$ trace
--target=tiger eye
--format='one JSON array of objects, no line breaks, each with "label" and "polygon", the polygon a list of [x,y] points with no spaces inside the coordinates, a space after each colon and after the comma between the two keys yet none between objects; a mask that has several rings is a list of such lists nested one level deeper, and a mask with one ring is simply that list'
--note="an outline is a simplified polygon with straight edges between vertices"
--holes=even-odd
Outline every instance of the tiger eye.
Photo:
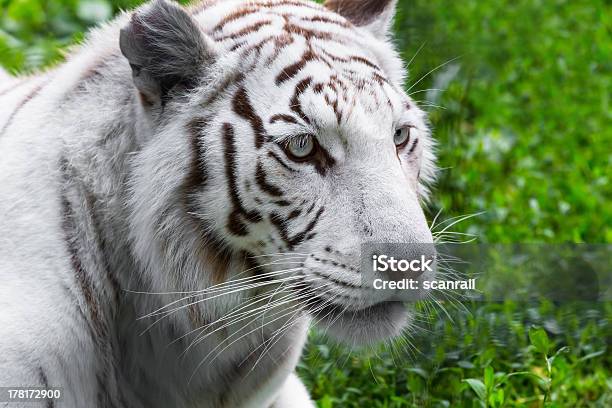
[{"label": "tiger eye", "polygon": [[289,157],[294,160],[301,161],[307,159],[311,155],[312,155],[315,149],[315,144],[313,136],[309,135],[304,135],[292,139],[286,144],[285,149]]},{"label": "tiger eye", "polygon": [[397,148],[401,148],[405,146],[408,142],[410,139],[410,127],[405,126],[407,127],[397,128],[394,135],[394,142],[397,147]]}]

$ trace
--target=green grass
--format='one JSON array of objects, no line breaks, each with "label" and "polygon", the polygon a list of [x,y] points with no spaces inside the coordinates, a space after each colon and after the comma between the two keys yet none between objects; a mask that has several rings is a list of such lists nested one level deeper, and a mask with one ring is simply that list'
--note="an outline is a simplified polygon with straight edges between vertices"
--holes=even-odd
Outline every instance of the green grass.
[{"label": "green grass", "polygon": [[[406,58],[411,59],[421,45],[425,44],[411,67],[411,80],[415,81],[431,69],[453,58],[459,58],[422,81],[415,89],[444,87],[447,91],[426,101],[446,108],[431,110],[431,118],[440,147],[440,166],[448,170],[442,170],[434,207],[442,207],[451,215],[485,211],[484,215],[459,228],[479,234],[481,240],[495,242],[612,242],[612,217],[610,171],[612,159],[609,146],[612,139],[610,96],[612,73],[612,53],[610,3],[596,0],[560,1],[465,1],[417,0],[404,2],[397,25],[399,44]],[[413,95],[419,99],[426,99],[426,92]]]},{"label": "green grass", "polygon": [[[428,109],[439,145],[440,178],[429,211],[432,215],[442,208],[444,217],[485,212],[457,226],[456,231],[475,233],[481,242],[575,242],[612,243],[612,195],[610,179],[612,137],[610,95],[612,73],[611,6],[608,0],[525,0],[485,1],[401,0],[396,27],[397,44],[407,61],[415,57],[410,67],[410,93]],[[518,406],[539,407],[612,406],[611,353],[606,349],[612,338],[609,321],[612,314],[611,303],[505,303],[466,304],[469,313],[447,305],[450,317],[438,309],[427,311],[429,321],[413,333],[410,351],[398,346],[353,354],[314,333],[299,370],[320,407],[398,407],[421,406],[444,407]],[[30,71],[60,61],[64,47],[82,38],[83,29],[140,1],[72,0],[0,0],[0,63],[12,71]],[[426,90],[443,87],[443,92]]]},{"label": "green grass", "polygon": [[[452,321],[439,310],[426,312],[431,322],[421,324],[410,338],[411,347],[401,343],[365,352],[350,352],[325,340],[321,335],[312,335],[299,372],[321,407],[482,407],[486,401],[490,407],[542,407],[546,397],[547,407],[611,406],[612,402],[609,353],[607,346],[610,340],[609,316],[612,311],[611,304],[576,303],[560,306],[545,302],[538,304],[522,304],[515,302],[466,305],[472,314],[450,310]],[[529,330],[546,337],[546,348],[530,341]],[[480,395],[469,382],[483,385],[487,395]],[[548,370],[547,356],[552,366]]]}]

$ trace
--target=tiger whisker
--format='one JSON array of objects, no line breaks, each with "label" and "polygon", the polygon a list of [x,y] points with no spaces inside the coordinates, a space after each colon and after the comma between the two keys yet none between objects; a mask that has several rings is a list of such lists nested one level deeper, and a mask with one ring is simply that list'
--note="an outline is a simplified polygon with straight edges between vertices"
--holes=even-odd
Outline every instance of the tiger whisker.
[{"label": "tiger whisker", "polygon": [[[167,345],[171,345],[179,341],[184,338],[189,336],[197,332],[201,332],[205,330],[214,324],[227,318],[232,316],[232,314],[257,303],[258,302],[269,297],[269,293],[262,293],[247,299],[249,301],[242,302],[237,306],[232,309],[229,314],[220,319],[202,326],[197,327],[180,336]],[[278,286],[282,286],[282,284]]]},{"label": "tiger whisker", "polygon": [[[214,285],[203,290],[189,292],[189,295],[173,301],[139,318],[140,319],[148,317],[166,309],[171,306],[182,301],[198,296],[204,296],[240,287],[249,285],[253,282],[260,281],[263,279],[273,275],[282,275],[293,272],[300,268],[290,268],[257,275],[249,278],[243,278],[239,280],[228,281],[232,285]],[[263,281],[269,282],[269,280],[265,280]]]},{"label": "tiger whisker", "polygon": [[443,209],[441,207],[439,210],[434,217],[434,218],[431,223],[430,227],[429,227],[431,231],[433,231],[436,225],[436,222]]},{"label": "tiger whisker", "polygon": [[469,236],[474,237],[475,235],[470,233],[466,233],[453,231],[441,232],[443,231],[435,231],[437,232],[432,232],[432,235],[436,236],[445,235],[456,235]]},{"label": "tiger whisker", "polygon": [[252,256],[253,258],[268,257],[272,257],[282,255],[295,255],[308,256],[311,254],[292,252],[280,252],[278,253],[273,253],[269,254],[257,255]]},{"label": "tiger whisker", "polygon": [[[159,292],[136,291],[125,289],[124,291],[135,294],[158,295],[186,294],[192,295],[212,290],[222,286],[244,281],[250,279],[256,279],[262,276],[266,276],[285,271],[286,270],[281,270],[277,271],[266,272],[266,273],[244,278],[234,279],[214,285],[207,287],[208,288],[192,291],[181,291]],[[236,275],[237,276],[244,274],[246,272],[251,271],[260,267],[274,265],[285,262],[283,260],[277,260],[266,264],[262,264],[255,267],[250,268]],[[287,262],[290,263],[301,263],[299,262]]]},{"label": "tiger whisker", "polygon": [[[232,291],[222,293],[209,298],[201,299],[168,311],[158,312],[149,314],[138,319],[142,319],[146,317],[161,316],[150,325],[141,332],[141,335],[145,334],[148,331],[162,320],[179,311],[193,305],[214,299],[215,298],[238,292],[242,292],[246,290],[259,287],[278,283],[285,281],[281,279],[281,280],[268,281],[262,282],[258,284],[252,284],[247,287],[243,287]],[[288,280],[292,278],[283,278]]]},{"label": "tiger whisker", "polygon": [[432,69],[422,76],[408,88],[406,92],[410,92],[414,87],[428,76],[437,70],[461,58],[461,56],[457,56],[439,65]]},{"label": "tiger whisker", "polygon": [[[191,296],[174,301],[167,305],[152,312],[138,318],[139,320],[160,315],[169,315],[181,309],[217,298],[223,296],[244,291],[250,289],[271,285],[290,280],[295,280],[298,278],[294,276],[291,276],[272,280],[266,280],[256,283],[245,284],[240,286],[232,287],[224,291],[220,290],[216,292],[222,292],[203,299],[199,299],[189,303],[170,310],[166,310],[168,307],[181,301],[188,300],[194,296]],[[294,271],[299,269],[298,267]]]},{"label": "tiger whisker", "polygon": [[[288,319],[280,328],[276,330],[271,338],[265,341],[261,344],[246,357],[243,362],[258,349],[264,346],[264,349],[254,364],[250,371],[254,370],[259,362],[271,349],[275,345],[281,340],[283,335],[294,325],[298,322],[291,319],[297,314],[304,311],[299,309],[292,315],[292,318]],[[316,289],[319,289],[327,285],[331,285],[333,282],[329,282]],[[321,306],[318,310],[320,310],[325,306]],[[331,291],[331,287],[327,292]]]},{"label": "tiger whisker", "polygon": [[416,101],[421,108],[433,108],[445,110],[447,109],[446,107],[429,102],[428,102],[420,100],[418,101]]},{"label": "tiger whisker", "polygon": [[477,238],[475,237],[467,240],[459,240],[455,239],[455,240],[452,239],[448,240],[436,239],[433,241],[437,244],[466,244],[471,243],[477,240]]},{"label": "tiger whisker", "polygon": [[452,220],[452,222],[448,225],[444,227],[441,231],[437,231],[438,233],[445,232],[451,227],[459,223],[471,218],[481,215],[485,213],[485,211],[481,211],[481,212],[474,213],[460,216],[452,217],[441,222],[440,222],[438,226],[440,226]]},{"label": "tiger whisker", "polygon": [[[203,336],[199,335],[189,346],[184,352],[185,353],[191,348],[209,336],[218,331],[244,320],[251,318],[260,314],[264,315],[269,310],[285,304],[295,302],[304,297],[297,296],[293,293],[290,293],[273,302],[239,314],[234,316],[230,316],[226,316],[213,322],[202,328],[201,333],[203,333],[208,327],[221,322],[228,318],[233,317],[234,319],[225,323],[220,327],[211,332],[208,333]],[[251,306],[258,302],[253,302],[245,307]],[[256,313],[260,311],[262,313]]]},{"label": "tiger whisker", "polygon": [[[218,355],[219,355],[232,344],[249,334],[256,330],[263,330],[263,327],[279,319],[277,318],[264,324],[259,328],[255,329],[235,340],[220,351],[215,357],[216,359]],[[332,282],[328,282],[323,285],[317,288],[318,289],[319,289],[328,285],[332,286]],[[310,295],[308,292],[303,294],[300,298],[310,297]],[[287,316],[293,312],[290,312],[282,315],[281,318]],[[322,293],[326,293],[332,290],[334,288],[329,288],[324,292]],[[261,347],[261,345],[255,349],[255,350],[250,353],[249,352],[249,357],[253,352]],[[314,292],[314,288],[309,288],[309,292]],[[280,313],[284,312],[282,311],[270,315],[274,316],[279,313]],[[301,307],[297,311],[297,312],[304,311]],[[229,339],[234,336],[229,336],[231,337],[225,340],[225,341],[229,340]],[[262,354],[262,355],[265,354],[265,349]],[[215,349],[219,347],[218,345]],[[208,357],[206,355],[205,359]],[[214,352],[214,350],[210,352]],[[237,333],[233,334],[236,335]],[[299,303],[298,306],[300,306]],[[275,333],[276,335],[276,330]]]},{"label": "tiger whisker", "polygon": [[424,92],[433,91],[437,91],[442,92],[446,91],[444,89],[434,88],[429,88],[427,89],[423,89],[415,91],[412,92],[407,95],[410,96],[411,96],[415,94]]},{"label": "tiger whisker", "polygon": [[[253,365],[250,371],[254,370],[261,359],[281,340],[283,335],[294,326],[298,322],[292,320],[293,316],[304,311],[298,309],[291,318],[286,321],[279,329],[275,330],[273,335],[269,339],[265,341],[249,354],[249,356],[264,345],[264,349]],[[308,310],[306,311],[312,314],[326,307],[331,301],[331,298],[329,302],[325,302],[318,307],[312,310]],[[317,288],[317,290],[328,285],[333,286],[333,282],[328,282]],[[332,287],[322,293],[324,294],[328,293],[334,288]],[[319,322],[333,311],[330,310],[326,315],[322,317]],[[337,318],[332,321],[332,325]],[[246,361],[246,357],[243,361]]]},{"label": "tiger whisker", "polygon": [[408,67],[410,66],[412,62],[413,62],[420,52],[424,47],[426,45],[426,41],[425,40],[417,50],[410,60],[408,62],[406,65]]},{"label": "tiger whisker", "polygon": [[[289,294],[280,299],[276,299],[274,302],[270,303],[258,308],[255,312],[259,310],[259,309],[263,309],[263,314],[267,310],[278,306],[281,301],[282,300],[288,297],[292,297],[292,301],[298,300],[310,295],[308,292],[305,296],[300,295],[296,295],[296,293],[290,293]],[[298,287],[299,283],[303,282],[307,282],[319,280],[321,278],[316,278],[312,277],[314,278],[307,281],[294,282],[290,285],[285,287],[285,289],[291,289],[295,287]],[[225,320],[230,316],[226,316],[214,322],[215,323]],[[253,310],[241,313],[240,315],[247,314],[252,314]],[[235,321],[231,322],[235,324]],[[282,304],[287,303],[286,301]]]},{"label": "tiger whisker", "polygon": [[[197,371],[208,359],[212,354],[216,351],[230,338],[238,333],[234,333],[234,334],[211,350],[208,354],[206,354],[200,363],[196,367],[194,371],[189,380],[189,384],[190,383]],[[232,341],[220,350],[211,361],[213,361],[222,353],[234,344],[250,334],[261,329],[257,327],[253,329]],[[266,323],[266,324],[270,324],[282,318],[287,316],[293,312],[292,308],[301,306],[299,304],[289,308],[290,311],[285,313],[278,317]]]}]

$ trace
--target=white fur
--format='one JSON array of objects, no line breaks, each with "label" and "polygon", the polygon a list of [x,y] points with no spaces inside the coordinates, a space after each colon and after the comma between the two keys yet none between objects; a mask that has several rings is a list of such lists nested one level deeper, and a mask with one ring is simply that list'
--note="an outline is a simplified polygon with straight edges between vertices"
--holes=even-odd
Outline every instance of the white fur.
[{"label": "white fur", "polygon": [[[312,39],[313,46],[342,57],[357,56],[375,61],[389,82],[360,90],[349,81],[346,98],[338,103],[344,114],[341,124],[321,94],[308,90],[299,99],[305,115],[317,119],[310,124],[268,123],[272,114],[287,112],[297,82],[307,76],[324,82],[345,67],[355,72],[355,78],[369,77],[373,69],[360,63],[308,63],[296,77],[277,86],[274,79],[286,67],[300,59],[308,44],[301,35],[268,64],[275,47],[267,43],[258,53],[230,51],[236,40],[214,40],[267,17],[274,21],[246,37],[247,46],[283,31],[283,18],[263,11],[228,24],[219,33],[211,31],[223,18],[249,2],[232,0],[215,2],[192,16],[209,46],[210,66],[203,67],[201,82],[189,94],[161,106],[143,106],[134,87],[130,67],[119,51],[119,31],[131,21],[128,12],[92,32],[84,44],[69,55],[67,62],[48,73],[0,84],[0,102],[0,151],[4,152],[0,169],[0,386],[65,386],[65,397],[55,406],[76,407],[110,404],[133,407],[171,406],[176,407],[308,407],[314,405],[294,372],[311,319],[299,300],[273,304],[286,293],[275,285],[269,291],[271,308],[251,320],[236,322],[201,342],[182,357],[186,344],[171,342],[197,328],[186,307],[149,328],[155,319],[137,319],[176,301],[176,293],[200,290],[214,286],[214,254],[202,233],[211,233],[235,254],[229,260],[227,280],[236,279],[247,268],[236,254],[243,250],[258,256],[286,252],[295,256],[261,258],[279,262],[265,267],[268,273],[303,261],[302,272],[318,286],[328,277],[347,282],[358,282],[355,272],[314,262],[314,256],[326,256],[323,248],[333,244],[337,261],[357,266],[359,245],[365,241],[432,242],[419,202],[426,197],[425,185],[434,179],[432,143],[424,114],[402,90],[404,72],[401,61],[386,36],[373,35],[389,25],[390,10],[376,26],[344,28],[330,24],[302,21],[303,27],[332,32],[345,42]],[[267,132],[277,141],[299,133],[313,133],[336,162],[323,177],[310,165],[299,166],[299,175],[284,175],[275,162],[255,149],[251,124],[232,110],[232,98],[240,84],[231,84],[213,104],[201,105],[226,79],[251,67],[243,81],[256,114],[264,119]],[[261,160],[270,183],[281,186],[294,207],[303,200],[314,205],[313,215],[303,214],[286,225],[291,237],[308,228],[317,209],[324,208],[311,237],[288,250],[268,214],[286,211],[254,185],[255,165]],[[262,221],[251,224],[247,235],[235,236],[226,229],[232,206],[225,166],[223,126],[227,122],[234,127],[238,182],[244,207],[264,213]],[[355,321],[350,333],[320,316],[331,333],[356,346],[398,334],[408,319],[406,313],[393,310],[381,321]],[[186,212],[181,189],[193,165],[193,145],[186,125],[199,116],[209,120],[202,138],[207,183],[191,196],[198,210],[193,214]],[[229,315],[252,293],[241,291],[193,306],[198,320],[215,321]],[[91,336],[91,306],[75,275],[75,259],[79,261],[96,297],[101,321],[107,325],[103,340]],[[364,308],[384,299],[370,300],[360,289],[332,288],[332,293],[348,296],[333,301],[340,307]],[[412,125],[412,137],[420,140],[413,153],[397,152],[393,143],[393,125]],[[297,4],[276,8],[296,20],[322,14],[343,21],[341,16]],[[288,328],[256,363],[248,359],[253,351],[262,350],[262,336],[273,336]],[[108,272],[115,276],[122,289],[117,305]],[[297,312],[273,321],[273,314],[289,310]],[[229,343],[232,334],[243,335],[238,342]],[[217,358],[199,363],[213,351]],[[99,401],[100,392],[110,399]]]}]

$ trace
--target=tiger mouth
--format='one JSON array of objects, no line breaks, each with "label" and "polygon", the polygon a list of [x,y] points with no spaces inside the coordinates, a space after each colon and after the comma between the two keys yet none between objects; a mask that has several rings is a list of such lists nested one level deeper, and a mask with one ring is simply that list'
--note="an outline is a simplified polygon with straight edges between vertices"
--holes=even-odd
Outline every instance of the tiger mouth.
[{"label": "tiger mouth", "polygon": [[346,345],[357,348],[376,344],[400,336],[410,320],[411,316],[404,303],[395,301],[385,301],[360,308],[347,308],[337,304],[326,306],[319,311],[311,314],[314,318],[317,325],[323,328],[325,334]]},{"label": "tiger mouth", "polygon": [[359,320],[367,320],[384,313],[394,304],[399,303],[394,301],[383,301],[367,306],[357,307],[350,305],[346,305],[335,303],[330,303],[329,301],[317,296],[314,296],[306,301],[309,312],[314,318],[327,321],[333,321],[339,318],[346,317]]},{"label": "tiger mouth", "polygon": [[404,302],[386,299],[376,300],[372,299],[370,304],[361,304],[357,302],[348,302],[342,303],[335,301],[330,297],[322,296],[316,292],[317,288],[313,286],[308,282],[301,280],[298,291],[303,299],[304,309],[314,320],[316,325],[324,329],[324,333],[334,339],[351,347],[359,347],[371,345],[399,336],[412,318],[412,315]]},{"label": "tiger mouth", "polygon": [[365,320],[370,319],[374,316],[382,314],[398,301],[381,301],[366,305],[357,305],[348,303],[344,304],[334,302],[329,298],[315,294],[316,288],[302,279],[298,288],[298,292],[305,296],[306,300],[304,301],[307,312],[313,317],[318,320],[333,321],[343,317],[359,320]]}]

